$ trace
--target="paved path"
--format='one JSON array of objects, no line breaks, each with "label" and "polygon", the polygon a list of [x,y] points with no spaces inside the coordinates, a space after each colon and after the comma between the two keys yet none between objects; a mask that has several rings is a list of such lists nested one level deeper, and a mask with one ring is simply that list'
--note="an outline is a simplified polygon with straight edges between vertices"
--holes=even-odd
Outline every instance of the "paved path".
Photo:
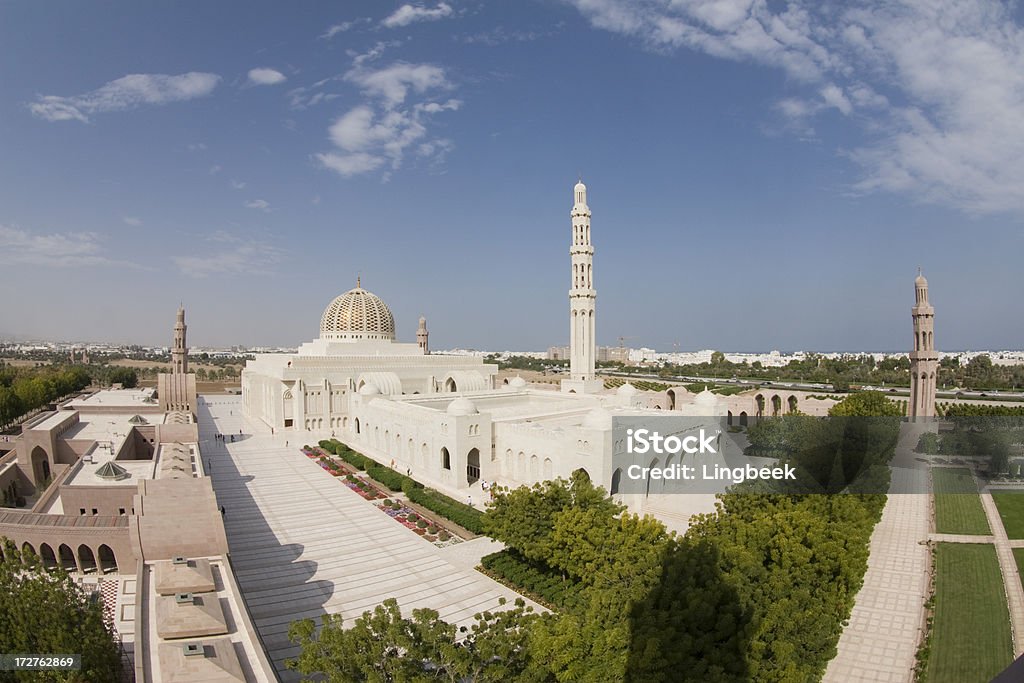
[{"label": "paved path", "polygon": [[[923,493],[890,493],[881,517],[872,534],[867,570],[848,623],[841,634],[836,657],[829,663],[823,681],[831,683],[858,683],[863,681],[912,682],[916,653],[923,625],[923,610],[928,584],[930,553],[927,543],[930,525],[930,496]],[[927,483],[915,478],[927,477],[926,471],[895,468],[890,490],[928,490]]]},{"label": "paved path", "polygon": [[[211,403],[200,401],[199,418],[203,454],[209,464],[218,501],[226,509],[225,522],[231,558],[246,602],[270,658],[286,682],[299,677],[283,668],[284,660],[299,653],[286,637],[289,624],[295,619],[318,618],[326,613],[341,613],[349,621],[390,597],[397,598],[405,613],[416,607],[431,607],[450,623],[469,624],[476,612],[496,607],[500,596],[512,602],[518,595],[471,568],[480,555],[495,549],[486,538],[441,550],[402,527],[300,453],[301,442],[289,434],[290,448],[283,439],[242,421],[240,400],[209,396]],[[216,431],[234,435],[238,442],[223,444],[213,438]]]},{"label": "paved path", "polygon": [[991,543],[995,542],[995,537],[991,535],[950,534],[946,533],[931,533],[928,537],[929,541],[936,543],[942,542],[951,543],[982,544]]},{"label": "paved path", "polygon": [[1020,656],[1024,651],[1024,593],[1011,545],[992,495],[988,490],[980,494],[990,527],[993,531],[996,552],[1000,567],[1010,616],[1013,645],[1015,656]]}]

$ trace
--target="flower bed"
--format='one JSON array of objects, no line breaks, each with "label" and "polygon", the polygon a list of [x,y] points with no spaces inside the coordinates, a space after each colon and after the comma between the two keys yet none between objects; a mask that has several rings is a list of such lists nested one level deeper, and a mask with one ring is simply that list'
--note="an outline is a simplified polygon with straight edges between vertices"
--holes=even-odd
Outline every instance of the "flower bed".
[{"label": "flower bed", "polygon": [[399,503],[399,508],[395,508],[389,499],[376,504],[378,508],[393,519],[418,535],[440,547],[451,545],[461,542],[462,539],[446,530],[440,525],[433,521],[423,517],[412,509]]}]

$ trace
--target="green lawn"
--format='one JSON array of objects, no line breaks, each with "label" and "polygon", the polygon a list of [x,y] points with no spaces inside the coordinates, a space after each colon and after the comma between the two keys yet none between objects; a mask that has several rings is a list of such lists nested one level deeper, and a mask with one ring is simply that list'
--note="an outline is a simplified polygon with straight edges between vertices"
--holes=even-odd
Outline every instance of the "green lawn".
[{"label": "green lawn", "polygon": [[932,472],[935,503],[936,529],[938,533],[986,535],[991,533],[983,507],[974,481],[968,468],[933,468]]},{"label": "green lawn", "polygon": [[[1024,570],[1024,548],[1013,548],[1012,550],[1018,569],[1019,576]],[[1024,580],[1024,577],[1021,578]]]},{"label": "green lawn", "polygon": [[1010,539],[1024,539],[1024,492],[993,492],[992,497],[998,509],[1005,529]]},{"label": "green lawn", "polygon": [[926,673],[929,683],[984,683],[1003,670],[1013,659],[1008,609],[994,546],[989,544],[938,543],[935,556],[935,608]]}]

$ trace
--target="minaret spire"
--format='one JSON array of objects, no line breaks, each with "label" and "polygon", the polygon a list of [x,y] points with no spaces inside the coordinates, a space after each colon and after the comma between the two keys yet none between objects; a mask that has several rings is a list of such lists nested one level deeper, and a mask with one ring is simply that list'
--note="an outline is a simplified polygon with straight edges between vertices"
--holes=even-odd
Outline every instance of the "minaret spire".
[{"label": "minaret spire", "polygon": [[178,308],[174,329],[174,339],[171,352],[172,362],[172,374],[188,374],[188,364],[186,338],[185,310],[182,304]]},{"label": "minaret spire", "polygon": [[915,304],[912,310],[914,341],[913,350],[910,354],[911,368],[911,398],[909,410],[910,419],[935,417],[935,405],[938,369],[938,356],[934,343],[934,310],[928,300],[928,284],[919,267],[915,285]]},{"label": "minaret spire", "polygon": [[428,336],[429,334],[426,325],[426,318],[421,316],[419,320],[419,324],[416,335],[418,347],[423,351],[424,355],[429,354]]},{"label": "minaret spire", "polygon": [[590,223],[591,213],[587,203],[587,189],[581,180],[574,186],[574,203],[571,211],[572,233],[570,256],[572,273],[571,288],[569,292],[570,308],[570,377],[562,383],[562,390],[582,393],[598,391],[604,384],[596,378],[595,369],[596,352],[595,335],[596,290],[593,285],[593,258],[594,250],[591,240]]}]

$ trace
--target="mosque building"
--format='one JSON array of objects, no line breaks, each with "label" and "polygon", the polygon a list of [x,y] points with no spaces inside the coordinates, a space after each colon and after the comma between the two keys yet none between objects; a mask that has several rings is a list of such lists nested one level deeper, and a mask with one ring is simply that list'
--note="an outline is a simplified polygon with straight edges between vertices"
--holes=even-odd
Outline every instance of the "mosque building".
[{"label": "mosque building", "polygon": [[[613,418],[663,414],[706,417],[720,427],[743,428],[759,419],[795,412],[824,416],[836,399],[795,390],[755,389],[724,397],[707,390],[695,394],[678,385],[663,391],[641,391],[628,383],[610,390],[596,374],[596,314],[590,210],[584,183],[575,184],[571,212],[569,319],[570,328],[569,371],[558,392],[515,377],[497,381],[498,367],[475,357],[429,354],[426,320],[420,317],[415,343],[397,342],[395,319],[386,303],[360,285],[336,297],[322,313],[319,338],[302,345],[295,353],[262,354],[247,363],[241,377],[244,413],[280,434],[301,433],[309,443],[332,436],[427,485],[464,497],[479,494],[483,480],[512,487],[570,475],[580,469],[611,493],[618,495],[623,472],[632,463],[612,431]],[[931,309],[927,302],[927,287],[919,277],[915,315],[916,366],[921,374],[931,368]],[[623,499],[633,510],[649,510],[651,501]],[[917,405],[934,406],[934,390]]]}]

